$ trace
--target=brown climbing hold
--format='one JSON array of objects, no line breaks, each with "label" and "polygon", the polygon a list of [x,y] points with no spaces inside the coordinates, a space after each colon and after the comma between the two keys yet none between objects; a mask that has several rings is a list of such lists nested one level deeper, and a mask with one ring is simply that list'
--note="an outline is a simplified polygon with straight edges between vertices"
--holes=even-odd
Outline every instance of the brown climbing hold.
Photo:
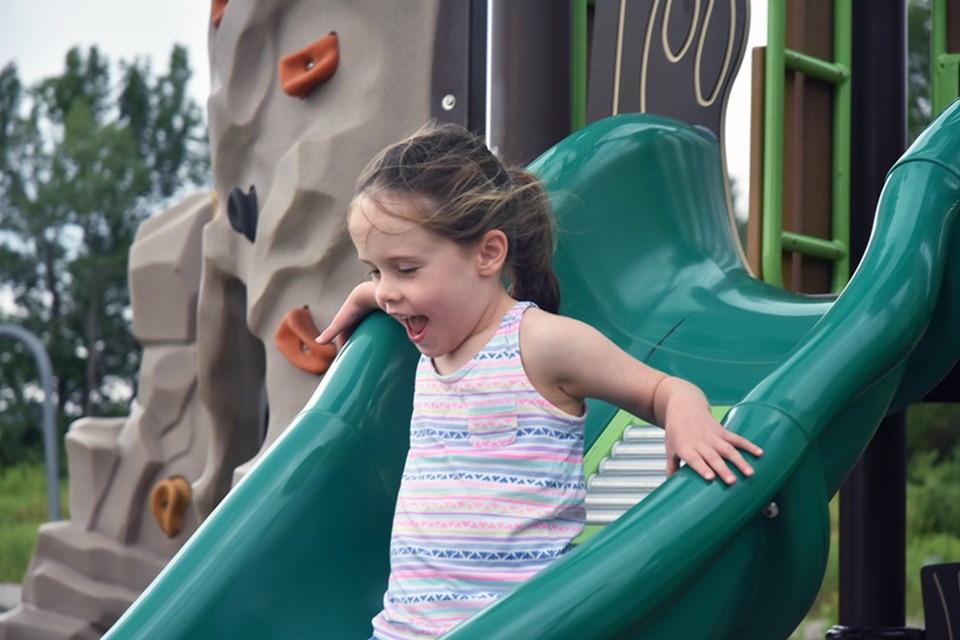
[{"label": "brown climbing hold", "polygon": [[337,348],[332,344],[321,345],[316,343],[315,339],[319,334],[308,308],[304,306],[290,311],[284,317],[275,335],[275,343],[279,351],[296,367],[309,373],[320,374],[325,373],[336,356]]},{"label": "brown climbing hold", "polygon": [[160,527],[168,537],[173,537],[179,534],[183,527],[184,513],[192,498],[192,491],[189,482],[181,476],[176,476],[159,481],[153,488],[150,497],[150,508],[153,515]]},{"label": "brown climbing hold", "polygon": [[219,28],[221,21],[226,9],[229,0],[212,0],[211,19],[212,23],[215,28]]},{"label": "brown climbing hold", "polygon": [[336,31],[329,34],[300,51],[280,57],[279,66],[279,73],[282,90],[289,95],[302,98],[306,97],[318,86],[334,76],[339,62],[339,43]]}]

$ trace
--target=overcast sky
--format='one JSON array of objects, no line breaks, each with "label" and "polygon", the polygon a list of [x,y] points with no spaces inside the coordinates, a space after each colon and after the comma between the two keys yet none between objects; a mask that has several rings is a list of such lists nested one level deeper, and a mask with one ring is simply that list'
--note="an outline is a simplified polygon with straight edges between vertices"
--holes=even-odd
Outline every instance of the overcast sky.
[{"label": "overcast sky", "polygon": [[167,70],[170,53],[175,43],[185,46],[189,49],[191,67],[194,71],[190,89],[200,105],[204,107],[209,89],[209,75],[207,57],[207,29],[210,7],[208,0],[10,0],[0,0],[0,67],[5,67],[11,60],[16,62],[22,82],[27,85],[62,72],[67,51],[74,46],[80,46],[85,50],[93,44],[116,65],[120,60],[131,61],[138,56],[150,58],[154,74],[159,75]]},{"label": "overcast sky", "polygon": [[[0,0],[0,68],[15,59],[24,85],[30,85],[43,78],[62,73],[65,53],[73,46],[80,45],[85,49],[94,43],[115,65],[120,60],[130,61],[137,56],[150,57],[154,74],[165,73],[173,44],[187,46],[194,74],[190,90],[200,106],[205,108],[209,87],[207,40],[210,0],[14,0]],[[749,169],[749,68],[750,54],[748,49],[727,110],[728,168],[740,183],[741,209],[745,208],[746,188]],[[766,2],[753,1],[749,48],[765,42]]]}]

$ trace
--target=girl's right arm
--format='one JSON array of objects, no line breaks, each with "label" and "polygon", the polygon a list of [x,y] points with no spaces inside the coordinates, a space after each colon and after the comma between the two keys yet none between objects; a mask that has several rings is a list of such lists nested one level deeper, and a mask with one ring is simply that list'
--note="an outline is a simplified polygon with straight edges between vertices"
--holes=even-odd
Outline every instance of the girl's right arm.
[{"label": "girl's right arm", "polygon": [[583,398],[596,398],[613,404],[665,429],[668,476],[677,471],[681,459],[709,482],[718,476],[727,484],[733,484],[737,478],[726,463],[731,463],[747,477],[755,472],[740,451],[759,457],[763,450],[743,437],[727,430],[713,417],[707,398],[696,385],[653,368],[629,355],[594,328],[571,318],[554,315],[531,308],[524,316],[521,332],[524,371],[534,385],[546,399],[563,408],[572,397],[580,408]]},{"label": "girl's right arm", "polygon": [[315,340],[318,344],[326,344],[336,339],[337,344],[342,347],[357,325],[370,313],[378,308],[375,296],[374,282],[367,281],[360,284],[353,289],[330,323]]}]

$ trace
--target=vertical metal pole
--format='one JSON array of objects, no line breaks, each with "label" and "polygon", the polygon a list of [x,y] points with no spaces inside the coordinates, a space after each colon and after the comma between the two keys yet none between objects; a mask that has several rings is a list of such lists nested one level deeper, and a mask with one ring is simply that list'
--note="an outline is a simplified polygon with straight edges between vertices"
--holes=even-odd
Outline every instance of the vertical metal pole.
[{"label": "vertical metal pole", "polygon": [[587,84],[587,67],[589,39],[588,34],[588,0],[573,0],[572,12],[571,91],[571,131],[582,129],[586,124]]},{"label": "vertical metal pole", "polygon": [[[906,490],[905,421],[901,413],[885,420],[840,492],[840,623],[845,626],[901,627],[905,619],[905,496]],[[876,206],[887,172],[906,148],[906,0],[855,0],[853,19],[853,102],[851,188],[851,254],[854,265],[862,258],[871,230]]]},{"label": "vertical metal pole", "polygon": [[53,403],[53,379],[51,362],[43,343],[32,333],[16,325],[0,324],[0,336],[7,336],[20,340],[31,352],[37,364],[44,397],[42,404],[42,426],[48,489],[49,517],[51,521],[61,520],[61,511],[59,488],[59,461],[57,453],[57,439],[55,417],[55,409]]},{"label": "vertical metal pole", "polygon": [[487,143],[502,158],[511,163],[526,164],[570,133],[571,124],[571,86],[572,26],[573,9],[571,0],[489,0],[488,24]]},{"label": "vertical metal pole", "polygon": [[[850,167],[851,163],[852,81],[848,79],[835,85],[832,161],[833,165],[832,198],[832,235],[834,240],[841,242],[846,249],[846,255],[836,262],[833,269],[832,290],[838,293],[845,287],[850,277]],[[836,63],[848,70],[852,70],[852,0],[835,0],[834,19],[834,58]]]},{"label": "vertical metal pole", "polygon": [[764,96],[764,132],[762,222],[762,273],[764,281],[778,287],[783,287],[782,229],[784,160],[783,155],[785,67],[786,9],[785,2],[774,0],[768,3],[767,43],[765,57]]},{"label": "vertical metal pole", "polygon": [[840,494],[839,594],[839,623],[849,627],[901,627],[905,624],[906,466],[906,441],[905,414],[901,412],[884,419],[873,440],[842,488]]}]

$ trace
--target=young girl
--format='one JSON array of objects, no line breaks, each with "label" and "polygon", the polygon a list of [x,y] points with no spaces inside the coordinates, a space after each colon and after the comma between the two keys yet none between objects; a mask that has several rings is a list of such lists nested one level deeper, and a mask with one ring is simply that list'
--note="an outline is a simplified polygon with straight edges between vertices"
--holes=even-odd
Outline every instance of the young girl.
[{"label": "young girl", "polygon": [[523,169],[504,167],[477,137],[457,126],[432,126],[384,150],[363,172],[348,214],[348,229],[362,262],[370,268],[371,280],[356,287],[317,342],[341,341],[364,316],[378,307],[401,323],[422,355],[417,370],[409,450],[393,522],[390,577],[382,612],[373,619],[375,639],[435,638],[521,584],[563,554],[584,526],[583,429],[586,397],[600,398],[666,429],[668,475],[677,470],[681,459],[707,480],[736,481],[728,461],[749,477],[754,471],[738,449],[759,457],[761,449],[715,422],[704,394],[694,384],[666,375],[634,359],[590,326],[557,314],[560,288],[552,267],[552,213],[542,184]]}]

